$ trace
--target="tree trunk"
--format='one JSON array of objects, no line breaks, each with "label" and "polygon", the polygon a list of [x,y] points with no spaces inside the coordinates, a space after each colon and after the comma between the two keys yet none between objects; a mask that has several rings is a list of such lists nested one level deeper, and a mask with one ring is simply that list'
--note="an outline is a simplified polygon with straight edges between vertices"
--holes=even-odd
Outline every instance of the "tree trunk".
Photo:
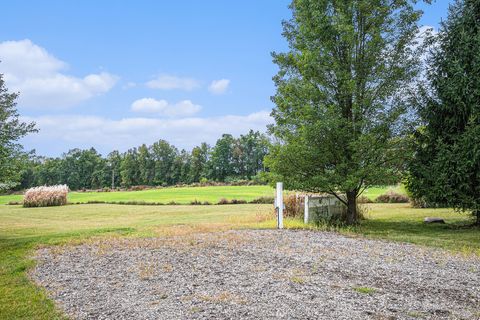
[{"label": "tree trunk", "polygon": [[355,191],[350,191],[346,193],[347,197],[347,211],[346,222],[348,225],[352,225],[357,223],[358,221],[357,206],[357,195]]},{"label": "tree trunk", "polygon": [[480,226],[480,210],[477,210],[473,212],[474,216],[476,216],[476,220],[475,225]]}]

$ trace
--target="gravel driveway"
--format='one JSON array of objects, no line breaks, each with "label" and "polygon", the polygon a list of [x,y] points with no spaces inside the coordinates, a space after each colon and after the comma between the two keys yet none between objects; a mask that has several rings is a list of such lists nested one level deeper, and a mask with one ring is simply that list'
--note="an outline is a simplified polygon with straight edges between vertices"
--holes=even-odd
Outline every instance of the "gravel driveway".
[{"label": "gravel driveway", "polygon": [[480,258],[455,256],[443,251],[405,244],[346,237],[333,233],[303,231],[245,230],[163,238],[107,241],[68,247],[52,247],[38,250],[36,256],[38,264],[31,276],[40,285],[46,288],[51,298],[72,318],[83,319],[480,319]]}]

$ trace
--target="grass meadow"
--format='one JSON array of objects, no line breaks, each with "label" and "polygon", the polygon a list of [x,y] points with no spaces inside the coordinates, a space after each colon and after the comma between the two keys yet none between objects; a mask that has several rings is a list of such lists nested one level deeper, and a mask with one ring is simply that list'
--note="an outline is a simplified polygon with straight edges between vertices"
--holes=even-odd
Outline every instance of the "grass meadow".
[{"label": "grass meadow", "polygon": [[[246,228],[275,228],[275,217],[272,205],[262,204],[229,205],[215,206],[168,205],[160,206],[125,206],[105,204],[82,204],[43,208],[26,208],[16,205],[0,205],[0,319],[63,319],[62,315],[48,298],[43,290],[35,286],[28,278],[28,272],[35,264],[32,255],[35,248],[53,245],[59,246],[93,240],[101,238],[165,236]],[[367,218],[359,226],[351,228],[342,228],[333,230],[347,235],[415,243],[421,245],[438,247],[453,251],[463,255],[480,254],[480,230],[463,227],[471,221],[468,216],[449,209],[413,209],[407,204],[365,204]],[[299,229],[318,229],[311,225],[304,225],[302,221],[286,219],[285,224],[286,228]],[[428,216],[439,216],[446,219],[447,225],[424,225],[423,218]],[[208,188],[202,188],[203,195],[211,199],[228,195],[227,190],[222,196],[216,195],[214,191]],[[147,195],[152,192],[156,195],[166,189],[159,190],[132,192]],[[244,191],[243,196],[256,198],[260,195]],[[262,186],[258,191],[269,193],[273,190]],[[111,196],[118,193],[100,193],[99,196]],[[230,193],[234,198],[239,198],[239,194]],[[229,193],[236,188],[228,187]],[[193,193],[197,198],[202,194]],[[172,188],[169,192],[180,188]]]}]

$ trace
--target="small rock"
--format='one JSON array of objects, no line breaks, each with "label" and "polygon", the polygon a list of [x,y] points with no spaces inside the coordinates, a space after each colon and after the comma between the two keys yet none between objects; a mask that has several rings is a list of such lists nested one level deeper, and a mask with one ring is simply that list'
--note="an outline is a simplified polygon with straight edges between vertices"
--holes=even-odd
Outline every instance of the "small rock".
[{"label": "small rock", "polygon": [[425,223],[436,223],[445,224],[445,223],[444,219],[436,217],[426,217],[424,220]]}]

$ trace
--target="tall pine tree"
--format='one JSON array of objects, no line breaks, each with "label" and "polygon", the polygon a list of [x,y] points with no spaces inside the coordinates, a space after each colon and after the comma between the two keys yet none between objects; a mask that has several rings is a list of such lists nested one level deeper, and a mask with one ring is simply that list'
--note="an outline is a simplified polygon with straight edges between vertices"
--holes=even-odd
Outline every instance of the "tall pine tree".
[{"label": "tall pine tree", "polygon": [[419,113],[422,124],[416,133],[416,151],[414,159],[409,166],[410,175],[406,185],[414,197],[423,199],[428,203],[435,205],[453,207],[460,210],[473,212],[476,217],[476,223],[480,226],[480,0],[458,0],[450,7],[448,19],[442,25],[437,38],[437,43],[429,61],[428,78],[431,91],[424,95],[419,106]]}]

